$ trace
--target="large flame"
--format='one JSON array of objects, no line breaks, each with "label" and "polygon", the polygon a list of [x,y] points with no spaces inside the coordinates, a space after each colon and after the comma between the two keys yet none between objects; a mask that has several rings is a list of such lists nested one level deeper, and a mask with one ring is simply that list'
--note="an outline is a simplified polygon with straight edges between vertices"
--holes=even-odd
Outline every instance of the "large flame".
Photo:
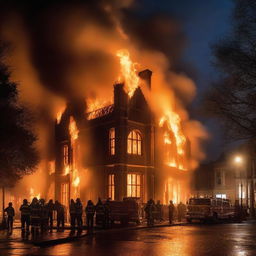
[{"label": "large flame", "polygon": [[[162,116],[159,122],[159,126],[162,127],[166,122],[168,129],[170,129],[172,131],[175,137],[176,145],[177,149],[177,153],[180,155],[184,155],[185,152],[186,138],[183,133],[181,127],[181,120],[178,114],[168,109],[163,117]],[[164,137],[165,142],[166,141],[166,137]]]},{"label": "large flame", "polygon": [[71,138],[71,139],[74,143],[75,140],[77,140],[79,131],[78,131],[76,123],[73,117],[71,115],[70,120],[69,127],[69,131]]},{"label": "large flame", "polygon": [[57,113],[56,119],[58,124],[60,123],[62,116],[66,108],[66,105],[63,105],[59,110]]},{"label": "large flame", "polygon": [[116,54],[120,59],[121,71],[121,77],[119,77],[119,81],[123,79],[125,83],[125,87],[129,96],[132,97],[132,96],[134,93],[134,92],[139,85],[139,76],[138,78],[136,67],[136,63],[133,63],[130,58],[130,54],[129,54],[128,50],[124,49],[120,50],[118,50]]}]

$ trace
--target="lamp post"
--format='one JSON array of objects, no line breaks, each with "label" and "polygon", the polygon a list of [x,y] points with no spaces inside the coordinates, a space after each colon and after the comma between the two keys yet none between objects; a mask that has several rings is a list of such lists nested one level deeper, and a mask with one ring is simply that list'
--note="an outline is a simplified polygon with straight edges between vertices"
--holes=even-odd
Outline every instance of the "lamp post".
[{"label": "lamp post", "polygon": [[[243,202],[243,186],[241,174],[241,168],[239,172],[240,184],[237,185],[239,186],[240,185],[240,205],[242,208]],[[235,155],[234,162],[237,167],[237,168],[241,167],[241,166],[243,162],[243,158],[241,156],[237,155],[236,157]],[[239,199],[239,189],[238,191],[238,201]]]}]

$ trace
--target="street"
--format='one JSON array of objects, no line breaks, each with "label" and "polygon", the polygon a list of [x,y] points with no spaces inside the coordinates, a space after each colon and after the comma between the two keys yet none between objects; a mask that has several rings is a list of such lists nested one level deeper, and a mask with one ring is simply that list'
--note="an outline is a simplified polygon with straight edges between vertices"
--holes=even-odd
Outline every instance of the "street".
[{"label": "street", "polygon": [[76,256],[83,255],[109,255],[113,256],[118,255],[141,255],[152,256],[158,255],[165,256],[169,255],[178,256],[197,256],[204,255],[211,256],[226,255],[230,256],[235,255],[244,256],[256,254],[256,245],[255,241],[256,231],[256,223],[246,222],[245,223],[233,224],[202,225],[198,224],[179,226],[155,228],[135,230],[117,231],[108,231],[84,238],[78,241],[44,248],[35,247],[27,243],[11,241],[1,244],[0,249],[0,255],[44,255],[61,256],[72,255]]}]

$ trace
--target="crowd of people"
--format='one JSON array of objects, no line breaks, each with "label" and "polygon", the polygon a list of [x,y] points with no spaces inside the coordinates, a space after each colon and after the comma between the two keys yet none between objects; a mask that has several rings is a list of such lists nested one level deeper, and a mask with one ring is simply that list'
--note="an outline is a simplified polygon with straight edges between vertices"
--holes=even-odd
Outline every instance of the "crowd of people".
[{"label": "crowd of people", "polygon": [[[56,200],[55,203],[51,199],[47,204],[43,198],[38,200],[35,196],[30,204],[27,199],[23,199],[23,203],[20,207],[21,222],[21,226],[22,232],[30,233],[34,234],[48,230],[53,231],[53,222],[54,212],[56,212],[57,226],[57,231],[63,231],[65,226],[65,219],[66,209],[61,203]],[[84,209],[81,201],[78,197],[76,200],[72,199],[70,201],[69,209],[71,229],[83,230],[83,211],[86,215],[87,229],[90,230],[94,227],[94,217],[96,213],[96,223],[106,229],[109,225],[109,199],[103,204],[100,198],[95,206],[90,199]],[[13,226],[13,222],[15,215],[15,211],[13,207],[11,201],[6,209],[4,209],[4,212],[7,213],[7,229],[12,232]]]},{"label": "crowd of people", "polygon": [[[147,224],[149,227],[154,225],[155,220],[159,221],[163,221],[163,206],[160,202],[160,200],[159,199],[155,205],[155,203],[153,199],[149,199],[144,209],[146,216]],[[171,200],[168,206],[168,211],[169,223],[172,224],[173,222],[175,213],[177,213],[177,218],[179,222],[183,220],[185,218],[186,210],[186,205],[181,202],[177,205],[177,210],[176,208],[172,200]]]},{"label": "crowd of people", "polygon": [[[35,196],[30,204],[27,199],[24,199],[22,205],[20,206],[21,224],[22,233],[30,233],[35,234],[48,231],[52,232],[54,215],[56,215],[57,225],[57,231],[63,231],[65,227],[65,223],[66,209],[61,203],[56,200],[55,203],[50,199],[47,204],[43,198],[38,200]],[[88,201],[86,206],[84,208],[81,201],[78,197],[76,200],[72,199],[70,200],[69,209],[71,230],[76,230],[74,229],[83,230],[83,212],[86,216],[86,226],[89,231],[93,229],[94,225],[94,218],[96,221],[96,225],[100,226],[103,228],[108,228],[111,226],[110,215],[110,209],[109,200],[107,200],[103,203],[100,197],[96,205],[90,200]],[[144,207],[145,215],[148,226],[153,226],[155,220],[162,222],[164,220],[163,207],[159,199],[156,204],[153,199],[150,199]],[[174,216],[177,212],[177,218],[179,222],[185,217],[186,207],[181,201],[176,208],[171,200],[168,206],[169,218],[169,224],[173,223]],[[13,228],[13,223],[15,212],[11,202],[10,202],[7,208],[4,210],[7,214],[7,227],[10,232]]]}]

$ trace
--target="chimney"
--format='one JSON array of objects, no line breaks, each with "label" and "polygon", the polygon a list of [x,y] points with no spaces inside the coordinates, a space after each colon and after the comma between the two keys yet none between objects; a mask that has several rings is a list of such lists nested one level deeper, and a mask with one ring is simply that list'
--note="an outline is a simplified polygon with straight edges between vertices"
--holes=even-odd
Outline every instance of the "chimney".
[{"label": "chimney", "polygon": [[118,83],[114,85],[114,103],[115,107],[120,108],[126,108],[128,104],[128,96],[124,89],[124,84],[122,83]]},{"label": "chimney", "polygon": [[151,88],[151,81],[152,71],[148,69],[146,69],[138,73],[139,77],[143,80],[144,80],[147,85],[149,88],[150,90]]}]

